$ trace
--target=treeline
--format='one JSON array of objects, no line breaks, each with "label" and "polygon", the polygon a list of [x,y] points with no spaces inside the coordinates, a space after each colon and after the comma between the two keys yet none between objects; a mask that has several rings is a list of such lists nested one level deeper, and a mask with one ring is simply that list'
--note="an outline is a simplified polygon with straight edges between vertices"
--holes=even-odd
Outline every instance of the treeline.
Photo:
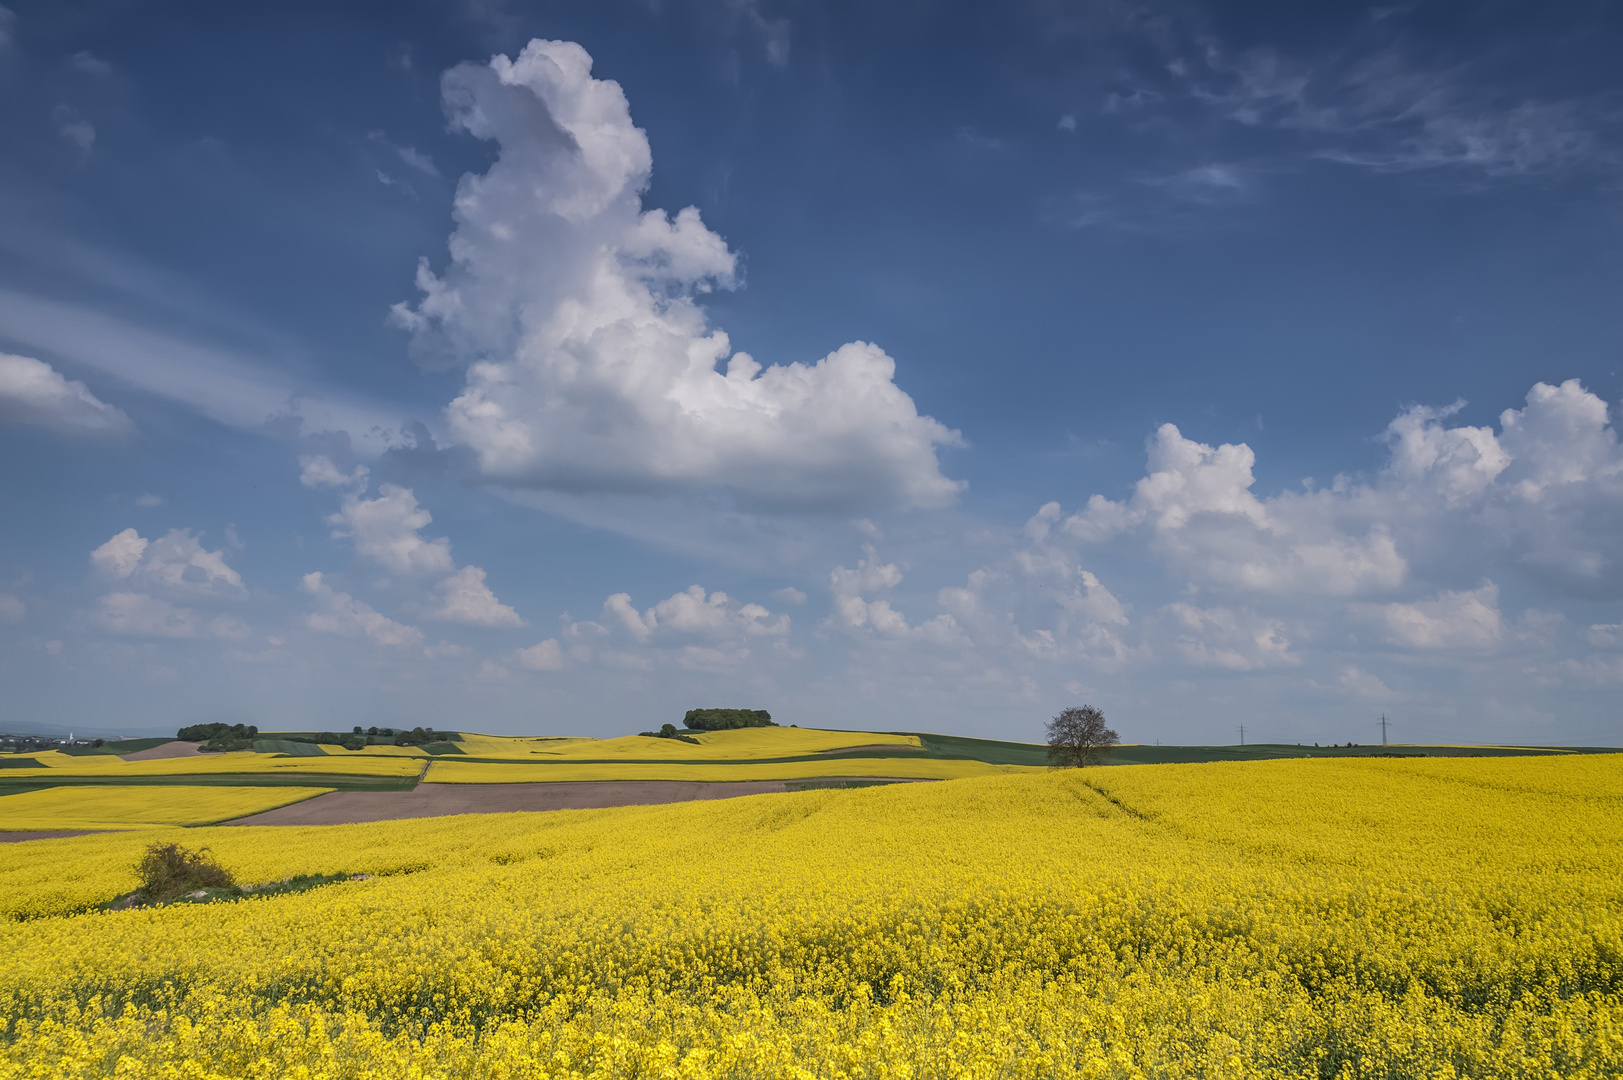
[{"label": "treeline", "polygon": [[638,734],[643,737],[674,739],[696,745],[701,745],[697,739],[680,733],[672,723],[664,723],[658,732],[645,731]]},{"label": "treeline", "polygon": [[703,731],[714,731],[756,727],[777,726],[773,721],[769,712],[765,710],[727,709],[712,709],[690,709],[685,715],[683,723],[689,729]]},{"label": "treeline", "polygon": [[[359,750],[374,744],[423,747],[435,743],[449,743],[458,739],[458,732],[437,732],[431,727],[420,726],[409,730],[373,726],[365,730],[357,724],[351,732],[277,733],[275,737],[285,742],[338,745],[350,750]],[[200,749],[208,751],[250,750],[260,731],[255,725],[209,723],[182,727],[177,734],[178,739],[202,743]]]},{"label": "treeline", "polygon": [[214,752],[223,752],[250,749],[260,730],[254,725],[215,723],[206,723],[179,728],[177,739],[201,743],[200,750]]}]

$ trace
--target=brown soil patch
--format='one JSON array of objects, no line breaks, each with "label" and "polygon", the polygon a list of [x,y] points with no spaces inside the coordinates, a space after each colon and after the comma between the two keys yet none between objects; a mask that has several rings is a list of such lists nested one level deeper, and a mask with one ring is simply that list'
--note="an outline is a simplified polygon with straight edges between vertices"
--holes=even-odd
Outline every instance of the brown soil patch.
[{"label": "brown soil patch", "polygon": [[111,830],[51,830],[47,831],[0,831],[0,843],[9,843],[58,838],[66,838],[103,832]]},{"label": "brown soil patch", "polygon": [[196,756],[200,756],[199,743],[175,740],[170,742],[141,751],[119,756],[123,761],[137,761],[167,759]]},{"label": "brown soil patch", "polygon": [[925,753],[925,748],[917,746],[890,744],[872,744],[835,748],[817,752],[823,755],[834,755],[862,751],[892,751],[904,753]]},{"label": "brown soil patch", "polygon": [[726,798],[789,791],[789,786],[853,781],[870,782],[880,778],[817,778],[805,781],[694,782],[681,781],[550,782],[486,784],[447,784],[421,783],[409,792],[334,792],[254,815],[222,823],[226,825],[321,825],[358,823],[467,814],[604,808]]}]

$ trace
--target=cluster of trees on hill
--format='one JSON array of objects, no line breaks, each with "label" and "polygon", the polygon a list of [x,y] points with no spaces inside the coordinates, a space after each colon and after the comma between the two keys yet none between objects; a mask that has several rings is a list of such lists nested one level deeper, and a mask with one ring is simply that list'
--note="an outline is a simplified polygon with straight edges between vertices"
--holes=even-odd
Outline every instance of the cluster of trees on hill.
[{"label": "cluster of trees on hill", "polygon": [[691,730],[714,731],[756,727],[776,726],[767,710],[717,709],[689,709],[684,718],[684,726]]},{"label": "cluster of trees on hill", "polygon": [[[399,746],[425,746],[431,743],[448,741],[457,738],[457,732],[436,732],[433,728],[420,726],[409,731],[373,726],[365,730],[357,724],[349,733],[324,731],[311,734],[280,734],[275,736],[285,742],[338,745],[351,750],[358,750],[375,743],[381,743]],[[182,727],[177,734],[178,739],[202,743],[200,749],[208,751],[250,750],[260,730],[255,725],[208,723]]]},{"label": "cluster of trees on hill", "polygon": [[674,739],[685,742],[700,745],[699,740],[680,733],[672,723],[664,723],[658,732],[645,731],[638,734],[643,737]]},{"label": "cluster of trees on hill", "polygon": [[215,723],[205,723],[180,728],[176,735],[179,740],[198,742],[202,751],[221,752],[250,749],[259,729],[254,725]]},{"label": "cluster of trees on hill", "polygon": [[359,750],[369,745],[378,744],[401,746],[425,746],[431,743],[449,741],[458,735],[454,732],[437,732],[431,727],[419,726],[409,731],[373,726],[364,730],[357,724],[350,733],[319,732],[311,736],[292,736],[284,737],[289,741],[336,745],[352,750]]}]

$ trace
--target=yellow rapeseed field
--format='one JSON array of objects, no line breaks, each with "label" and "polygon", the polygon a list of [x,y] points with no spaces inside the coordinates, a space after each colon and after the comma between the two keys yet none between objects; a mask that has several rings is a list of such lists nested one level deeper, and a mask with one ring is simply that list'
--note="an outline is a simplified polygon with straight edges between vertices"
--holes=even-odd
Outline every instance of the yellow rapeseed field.
[{"label": "yellow rapeseed field", "polygon": [[42,768],[8,768],[3,775],[6,780],[57,779],[69,776],[90,776],[99,778],[183,776],[210,774],[254,773],[335,774],[376,777],[413,777],[421,771],[424,763],[422,758],[359,755],[343,758],[324,756],[298,757],[256,753],[249,751],[128,762],[110,755],[75,757],[52,752],[30,755],[41,762]]},{"label": "yellow rapeseed field", "polygon": [[[1322,760],[1022,772],[945,782],[622,809],[449,818],[321,828],[222,828],[0,845],[0,1077],[237,1078],[959,1078],[1604,1078],[1623,1074],[1623,756],[1554,759]],[[163,836],[208,846],[244,882],[339,870],[378,875],[293,896],[102,914],[89,909],[134,885],[131,867],[145,842]]]},{"label": "yellow rapeseed field", "polygon": [[972,760],[840,757],[823,760],[788,762],[759,762],[743,761],[714,764],[627,761],[604,763],[563,761],[541,765],[458,761],[454,758],[435,759],[424,778],[430,783],[509,783],[571,781],[658,780],[697,781],[805,780],[827,777],[949,779],[1017,772],[1046,771],[1039,768],[989,764]]},{"label": "yellow rapeseed field", "polygon": [[875,746],[920,749],[918,736],[784,727],[765,727],[713,732],[681,732],[697,742],[632,736],[610,739],[572,738],[511,738],[470,734],[462,735],[457,745],[467,756],[535,761],[623,760],[688,761],[740,760],[787,757],[823,753],[844,748]]},{"label": "yellow rapeseed field", "polygon": [[329,792],[330,788],[285,786],[263,787],[163,785],[118,786],[112,785],[76,786],[71,785],[0,796],[0,831],[99,829],[127,829],[163,825],[189,825],[215,822],[269,810]]}]

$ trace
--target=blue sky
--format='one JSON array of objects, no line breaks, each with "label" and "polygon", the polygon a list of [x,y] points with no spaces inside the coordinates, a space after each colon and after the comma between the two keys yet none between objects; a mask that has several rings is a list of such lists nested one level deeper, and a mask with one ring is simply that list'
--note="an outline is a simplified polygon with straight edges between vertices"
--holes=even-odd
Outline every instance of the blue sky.
[{"label": "blue sky", "polygon": [[782,722],[1039,739],[1045,719],[1069,704],[1097,704],[1128,741],[1343,741],[1373,742],[1384,711],[1398,740],[1616,743],[1623,676],[1623,377],[1623,89],[1615,66],[1623,19],[1615,4],[1010,4],[687,2],[204,5],[11,3],[0,23],[0,562],[0,725],[135,733],[216,718],[287,729],[385,725],[611,735],[654,727],[697,705],[769,708]]}]

